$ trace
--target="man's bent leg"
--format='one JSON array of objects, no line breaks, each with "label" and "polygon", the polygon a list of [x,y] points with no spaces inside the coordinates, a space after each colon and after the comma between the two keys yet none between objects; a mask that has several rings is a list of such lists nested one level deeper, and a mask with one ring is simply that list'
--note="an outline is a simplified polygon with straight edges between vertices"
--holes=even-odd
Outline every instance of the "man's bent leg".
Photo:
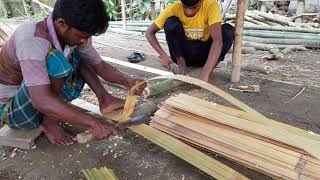
[{"label": "man's bent leg", "polygon": [[219,61],[223,61],[225,57],[225,56],[228,52],[232,46],[235,37],[234,28],[232,25],[226,23],[222,25],[222,32],[223,44],[221,52],[219,59]]},{"label": "man's bent leg", "polygon": [[[190,61],[187,62],[187,65],[190,66],[199,67],[203,67],[205,64],[207,60],[213,40],[209,39],[208,41],[204,42],[197,40],[199,41],[193,41],[192,45],[192,49],[193,49]],[[234,39],[234,27],[229,24],[223,24],[222,27],[222,34],[223,44],[221,52],[218,60],[215,66],[213,67],[216,67],[220,62],[224,60],[226,54],[227,54],[231,47],[233,43]]]},{"label": "man's bent leg", "polygon": [[12,128],[23,129],[29,129],[37,127],[41,127],[51,143],[57,144],[61,144],[66,145],[71,144],[74,142],[71,137],[71,136],[64,132],[60,125],[58,120],[51,119],[50,121],[45,118],[38,110],[33,107],[31,101],[29,93],[27,88],[23,82],[15,96],[10,103],[11,104],[8,110],[8,126]]},{"label": "man's bent leg", "polygon": [[113,96],[109,94],[102,84],[93,68],[88,64],[84,63],[80,63],[79,69],[78,69],[80,74],[84,79],[85,81],[94,92],[98,98],[100,110],[102,114],[113,112],[111,111],[122,109],[124,106],[125,100]]},{"label": "man's bent leg", "polygon": [[169,47],[170,55],[173,61],[178,64],[180,74],[185,74],[186,72],[186,68],[187,54],[188,50],[187,49],[188,41],[184,31],[183,26],[179,18],[173,16],[167,19],[164,26],[164,29],[168,46]]}]

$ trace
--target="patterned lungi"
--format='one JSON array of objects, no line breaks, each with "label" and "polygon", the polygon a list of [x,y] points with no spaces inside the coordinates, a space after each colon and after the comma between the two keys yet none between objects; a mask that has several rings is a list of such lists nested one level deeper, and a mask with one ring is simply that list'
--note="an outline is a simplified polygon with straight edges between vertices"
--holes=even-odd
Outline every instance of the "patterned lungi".
[{"label": "patterned lungi", "polygon": [[[64,78],[65,80],[62,90],[60,95],[67,101],[71,101],[79,97],[85,83],[82,77],[78,74],[79,60],[79,54],[76,52],[73,53],[70,63],[64,56],[61,52],[54,49],[48,52],[47,60],[47,64],[48,74],[50,79],[60,78]],[[36,109],[32,106],[31,99],[29,94],[28,89],[24,82],[22,82],[15,96],[8,102],[0,105],[0,111],[1,123],[6,124],[13,128],[34,128],[38,126],[41,122],[43,115]]]}]

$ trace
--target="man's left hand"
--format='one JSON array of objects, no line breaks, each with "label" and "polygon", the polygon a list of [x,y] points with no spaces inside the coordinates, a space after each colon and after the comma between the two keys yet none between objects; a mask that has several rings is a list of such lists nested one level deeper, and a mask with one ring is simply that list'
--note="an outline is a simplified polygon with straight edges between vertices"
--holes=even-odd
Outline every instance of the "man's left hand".
[{"label": "man's left hand", "polygon": [[146,87],[147,85],[146,81],[142,79],[132,78],[131,77],[128,81],[128,86],[127,86],[129,89],[130,91],[136,84],[144,82],[143,84],[136,88],[134,90],[133,94],[138,95],[140,95]]}]

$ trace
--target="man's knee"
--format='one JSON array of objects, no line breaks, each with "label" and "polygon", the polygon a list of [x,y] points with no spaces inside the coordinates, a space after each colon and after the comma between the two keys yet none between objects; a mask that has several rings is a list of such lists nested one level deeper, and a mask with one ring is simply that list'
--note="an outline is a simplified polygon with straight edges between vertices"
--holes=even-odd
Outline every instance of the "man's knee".
[{"label": "man's knee", "polygon": [[224,43],[227,42],[228,42],[232,43],[235,37],[235,33],[234,32],[235,28],[231,25],[226,23],[227,24],[223,24],[222,27],[222,34]]},{"label": "man's knee", "polygon": [[182,24],[179,18],[178,18],[174,16],[173,16],[169,18],[168,18],[165,23],[164,25],[164,29],[165,33],[171,33],[175,31],[179,28],[182,28]]}]

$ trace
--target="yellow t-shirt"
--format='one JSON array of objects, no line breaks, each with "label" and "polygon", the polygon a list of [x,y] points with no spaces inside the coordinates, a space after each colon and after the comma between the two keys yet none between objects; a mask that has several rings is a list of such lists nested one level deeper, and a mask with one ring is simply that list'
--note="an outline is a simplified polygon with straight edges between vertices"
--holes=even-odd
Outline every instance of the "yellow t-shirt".
[{"label": "yellow t-shirt", "polygon": [[184,28],[187,38],[191,40],[197,40],[206,41],[210,38],[209,26],[216,23],[221,22],[221,15],[220,8],[216,0],[201,0],[201,6],[199,10],[194,17],[188,17],[184,15],[183,6],[181,1],[175,3],[169,6],[162,12],[160,14],[155,21],[156,26],[160,29],[163,29],[165,23],[168,18],[174,16],[180,19]]}]

